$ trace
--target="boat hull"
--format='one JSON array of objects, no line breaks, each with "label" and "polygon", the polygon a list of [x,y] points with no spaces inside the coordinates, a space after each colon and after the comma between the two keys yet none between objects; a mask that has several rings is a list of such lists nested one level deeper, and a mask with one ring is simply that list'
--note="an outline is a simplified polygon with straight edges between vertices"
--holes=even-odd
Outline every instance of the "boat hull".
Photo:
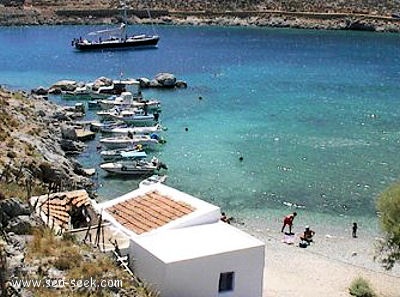
[{"label": "boat hull", "polygon": [[98,50],[107,49],[127,49],[153,48],[157,46],[159,40],[159,36],[147,36],[144,38],[138,39],[130,38],[127,40],[120,41],[120,40],[113,42],[106,42],[108,41],[95,43],[75,42],[75,48],[80,51]]},{"label": "boat hull", "polygon": [[107,171],[109,174],[122,175],[134,175],[138,176],[143,175],[151,175],[154,173],[156,169],[139,169],[131,168],[133,169],[114,168],[104,168],[100,166],[103,170]]},{"label": "boat hull", "polygon": [[140,164],[134,163],[120,163],[116,162],[118,163],[105,163],[100,165],[100,168],[106,171],[111,174],[124,175],[150,175],[154,174],[157,169],[157,167],[158,166],[147,163]]},{"label": "boat hull", "polygon": [[107,150],[109,151],[104,151],[100,152],[101,157],[106,161],[116,161],[125,159],[126,160],[135,160],[144,159],[148,156],[145,152],[136,150]]},{"label": "boat hull", "polygon": [[167,178],[167,175],[161,175],[155,174],[143,180],[139,183],[139,188],[143,188],[144,187],[149,186],[160,183],[164,183]]},{"label": "boat hull", "polygon": [[137,134],[144,135],[163,131],[161,127],[162,126],[157,125],[156,126],[152,126],[146,127],[148,126],[140,127],[114,127],[105,131],[101,131],[113,134],[129,135],[127,134],[132,133],[133,135]]},{"label": "boat hull", "polygon": [[142,137],[138,136],[131,139],[129,138],[104,138],[100,140],[101,145],[105,146],[106,148],[111,150],[118,149],[122,149],[128,147],[134,147],[138,145],[140,145],[147,149],[153,149],[157,146],[163,143],[156,139],[152,139],[149,137]]}]

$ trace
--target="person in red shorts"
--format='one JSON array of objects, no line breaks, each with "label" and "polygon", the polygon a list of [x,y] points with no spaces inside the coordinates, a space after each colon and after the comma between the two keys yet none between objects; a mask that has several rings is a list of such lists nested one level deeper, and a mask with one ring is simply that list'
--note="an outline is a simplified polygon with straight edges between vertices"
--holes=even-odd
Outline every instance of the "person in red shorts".
[{"label": "person in red shorts", "polygon": [[293,213],[288,215],[284,217],[283,224],[281,231],[283,233],[286,226],[287,224],[289,227],[289,234],[292,234],[292,227],[294,218],[298,215],[296,214],[298,213],[294,212]]}]

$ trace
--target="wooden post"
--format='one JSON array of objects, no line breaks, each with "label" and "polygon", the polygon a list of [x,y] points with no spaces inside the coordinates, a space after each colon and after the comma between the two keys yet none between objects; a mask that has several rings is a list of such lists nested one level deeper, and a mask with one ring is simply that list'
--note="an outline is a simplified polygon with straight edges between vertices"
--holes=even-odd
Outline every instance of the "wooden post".
[{"label": "wooden post", "polygon": [[102,215],[100,214],[99,213],[98,220],[98,224],[96,232],[95,243],[96,246],[100,248],[100,240],[102,219]]},{"label": "wooden post", "polygon": [[83,241],[83,243],[86,243],[86,240],[89,238],[90,243],[92,243],[91,230],[91,224],[89,224],[85,237]]},{"label": "wooden post", "polygon": [[19,170],[16,176],[15,177],[15,182],[18,182],[19,178],[20,179],[22,172],[24,164],[25,163],[21,163],[20,168],[19,166]]},{"label": "wooden post", "polygon": [[32,181],[30,177],[27,180],[26,178],[25,186],[26,184],[27,197],[28,203],[31,196],[32,185]]},{"label": "wooden post", "polygon": [[101,229],[102,227],[102,238],[103,252],[105,252],[105,242],[104,229],[104,225],[102,225]]},{"label": "wooden post", "polygon": [[49,227],[50,219],[50,187],[48,191],[47,202],[47,224]]},{"label": "wooden post", "polygon": [[3,247],[0,242],[0,296],[2,297],[6,297],[7,295],[7,285],[6,287],[7,279],[7,260],[5,251]]}]

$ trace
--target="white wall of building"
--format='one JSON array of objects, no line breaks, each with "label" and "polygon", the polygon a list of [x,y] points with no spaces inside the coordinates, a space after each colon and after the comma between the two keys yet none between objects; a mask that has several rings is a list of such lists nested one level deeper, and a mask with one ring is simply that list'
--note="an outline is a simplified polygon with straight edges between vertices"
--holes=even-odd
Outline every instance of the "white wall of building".
[{"label": "white wall of building", "polygon": [[[262,297],[265,251],[265,245],[261,242],[247,234],[225,223],[215,223],[206,225],[190,227],[177,230],[171,230],[149,236],[143,237],[137,241],[131,241],[130,252],[134,259],[133,266],[134,271],[140,278],[153,285],[160,291],[162,297]],[[234,287],[232,291],[219,293],[218,288],[220,273],[234,272]]]},{"label": "white wall of building", "polygon": [[128,252],[130,256],[130,261],[129,265],[132,271],[143,281],[149,285],[154,289],[159,290],[162,288],[165,283],[167,266],[162,261],[142,247],[135,242],[131,240]]},{"label": "white wall of building", "polygon": [[[256,247],[250,249],[205,257],[195,259],[188,261],[177,262],[168,264],[166,271],[166,277],[165,282],[161,284],[162,297],[257,297],[261,297],[263,288],[264,251],[264,247]],[[220,273],[225,272],[234,272],[234,287],[233,291],[219,293],[218,288]]]}]

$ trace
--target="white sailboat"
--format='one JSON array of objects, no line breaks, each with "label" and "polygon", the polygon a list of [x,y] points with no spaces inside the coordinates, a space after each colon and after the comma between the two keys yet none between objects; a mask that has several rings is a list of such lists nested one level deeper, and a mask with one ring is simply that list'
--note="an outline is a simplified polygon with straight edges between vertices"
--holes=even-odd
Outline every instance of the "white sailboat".
[{"label": "white sailboat", "polygon": [[144,48],[148,47],[153,48],[157,47],[158,42],[160,38],[158,35],[150,35],[144,34],[132,35],[128,35],[127,28],[127,7],[125,3],[121,2],[124,15],[123,16],[123,21],[118,28],[95,31],[88,34],[88,38],[75,38],[72,40],[72,44],[78,51],[86,51],[108,49],[127,49]]}]

